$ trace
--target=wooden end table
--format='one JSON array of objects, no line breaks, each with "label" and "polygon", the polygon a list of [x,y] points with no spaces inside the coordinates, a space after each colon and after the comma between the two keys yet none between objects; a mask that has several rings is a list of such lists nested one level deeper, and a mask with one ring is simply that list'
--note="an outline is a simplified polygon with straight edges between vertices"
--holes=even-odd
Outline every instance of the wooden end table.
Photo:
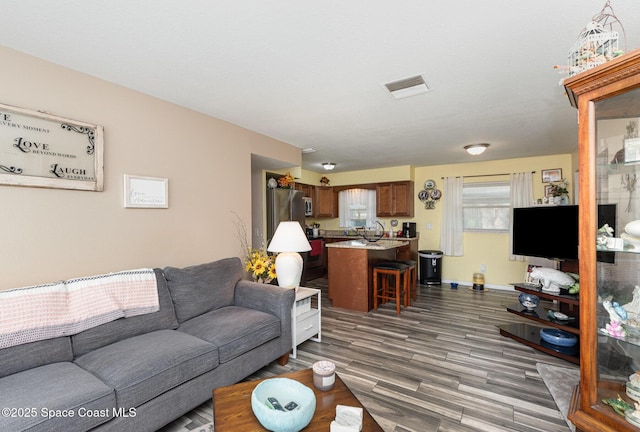
[{"label": "wooden end table", "polygon": [[[243,382],[230,386],[218,388],[213,390],[214,427],[216,432],[236,432],[265,431],[253,413],[251,406],[251,395],[254,388],[264,379]],[[316,398],[316,409],[310,424],[304,428],[304,432],[328,431],[331,423],[335,418],[335,409],[338,404],[363,408],[363,431],[371,432],[384,431],[378,424],[336,373],[335,387],[328,391],[317,390],[313,385],[313,374],[311,369],[306,369],[277,376],[296,380],[312,389]]]}]

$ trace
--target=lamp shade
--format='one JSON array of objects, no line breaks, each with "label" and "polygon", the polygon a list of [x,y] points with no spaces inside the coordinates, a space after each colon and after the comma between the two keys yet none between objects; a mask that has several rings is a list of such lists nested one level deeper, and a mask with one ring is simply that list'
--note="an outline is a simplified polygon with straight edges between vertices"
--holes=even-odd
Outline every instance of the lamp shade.
[{"label": "lamp shade", "polygon": [[285,222],[280,222],[267,249],[270,252],[295,252],[310,251],[311,247],[309,242],[306,237],[299,222],[295,221],[283,221]]},{"label": "lamp shade", "polygon": [[298,252],[307,251],[312,250],[299,222],[295,221],[286,221],[279,224],[267,249],[270,252],[277,252],[276,262],[275,260],[278,285],[283,288],[297,288],[300,282],[303,266],[303,260]]}]

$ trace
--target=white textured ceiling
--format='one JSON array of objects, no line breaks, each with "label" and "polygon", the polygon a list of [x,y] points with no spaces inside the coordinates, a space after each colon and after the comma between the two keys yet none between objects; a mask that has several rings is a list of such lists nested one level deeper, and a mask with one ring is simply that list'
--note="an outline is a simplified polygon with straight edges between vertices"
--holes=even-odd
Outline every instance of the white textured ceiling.
[{"label": "white textured ceiling", "polygon": [[[365,1],[257,0],[216,1],[194,0],[0,0],[0,44],[210,115],[303,148],[314,147],[318,152],[303,156],[303,167],[318,172],[322,161],[337,162],[336,172],[402,165],[420,166],[566,153],[577,148],[576,114],[558,83],[562,77],[552,66],[566,64],[567,51],[589,20],[602,9],[605,0],[448,0]],[[640,0],[612,0],[613,9],[625,27],[628,51],[640,46]],[[422,74],[433,91],[397,101],[385,90],[384,83]],[[461,147],[476,142],[492,143],[486,153],[472,159]]]}]

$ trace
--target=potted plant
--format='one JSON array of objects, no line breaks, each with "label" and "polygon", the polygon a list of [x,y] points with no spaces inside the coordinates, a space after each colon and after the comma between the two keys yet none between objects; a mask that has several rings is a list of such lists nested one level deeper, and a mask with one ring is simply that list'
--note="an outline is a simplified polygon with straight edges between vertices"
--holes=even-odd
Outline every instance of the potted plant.
[{"label": "potted plant", "polygon": [[562,179],[562,180],[556,183],[551,182],[550,196],[553,197],[555,204],[565,205],[569,204],[568,193],[568,182],[566,179]]}]

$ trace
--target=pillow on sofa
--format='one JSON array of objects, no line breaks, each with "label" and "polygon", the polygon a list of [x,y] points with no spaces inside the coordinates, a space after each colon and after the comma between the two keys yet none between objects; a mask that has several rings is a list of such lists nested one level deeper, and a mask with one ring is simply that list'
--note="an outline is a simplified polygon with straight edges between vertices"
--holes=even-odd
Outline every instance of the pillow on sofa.
[{"label": "pillow on sofa", "polygon": [[173,267],[165,267],[164,273],[168,283],[169,290],[173,299],[176,316],[180,323],[209,311],[233,304],[235,286],[244,276],[242,264],[238,257],[223,259],[209,263],[192,266],[181,269]]},{"label": "pillow on sofa", "polygon": [[157,330],[168,329],[174,329],[178,326],[171,297],[168,290],[166,280],[161,269],[155,268],[154,272],[156,277],[160,309],[156,312],[120,319],[91,328],[72,336],[72,341],[74,357],[76,357],[126,338]]}]

